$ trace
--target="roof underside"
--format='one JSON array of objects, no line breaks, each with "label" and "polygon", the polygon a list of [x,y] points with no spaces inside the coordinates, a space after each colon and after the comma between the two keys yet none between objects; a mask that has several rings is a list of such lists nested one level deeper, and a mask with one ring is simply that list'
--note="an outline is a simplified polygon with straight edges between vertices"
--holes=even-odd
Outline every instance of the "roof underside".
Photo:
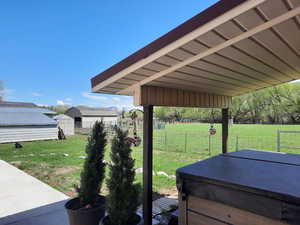
[{"label": "roof underside", "polygon": [[230,96],[235,96],[263,88],[272,86],[300,78],[300,0],[294,0],[222,0],[216,4],[134,54],[100,74],[92,79],[93,92],[132,95],[135,88],[144,85],[162,87],[201,92]]}]

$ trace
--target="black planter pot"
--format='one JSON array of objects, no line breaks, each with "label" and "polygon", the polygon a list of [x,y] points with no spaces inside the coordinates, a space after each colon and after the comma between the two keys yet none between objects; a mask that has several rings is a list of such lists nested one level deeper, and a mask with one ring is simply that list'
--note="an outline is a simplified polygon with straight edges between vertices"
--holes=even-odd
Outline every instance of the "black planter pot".
[{"label": "black planter pot", "polygon": [[105,197],[99,195],[97,201],[96,207],[86,209],[84,208],[80,208],[79,199],[80,198],[74,198],[68,201],[65,205],[65,207],[67,211],[70,225],[99,225],[99,221],[104,217],[105,213]]},{"label": "black planter pot", "polygon": [[[102,218],[99,224],[100,225],[108,225],[107,221],[109,216],[106,216]],[[133,225],[143,225],[144,223],[143,218],[140,216],[136,214],[137,217],[139,217],[139,222],[135,224],[130,224]]]}]

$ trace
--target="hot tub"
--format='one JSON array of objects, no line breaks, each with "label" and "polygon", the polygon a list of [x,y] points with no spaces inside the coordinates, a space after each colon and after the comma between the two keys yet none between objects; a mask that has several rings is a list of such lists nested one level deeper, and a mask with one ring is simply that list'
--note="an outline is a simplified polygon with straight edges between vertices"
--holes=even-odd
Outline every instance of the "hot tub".
[{"label": "hot tub", "polygon": [[181,168],[176,171],[177,177],[177,186],[179,193],[179,207],[180,211],[179,220],[181,225],[222,225],[226,224],[241,225],[261,225],[300,224],[300,155],[292,154],[273,153],[269,152],[249,150],[243,150],[236,152],[223,154],[186,166]]}]

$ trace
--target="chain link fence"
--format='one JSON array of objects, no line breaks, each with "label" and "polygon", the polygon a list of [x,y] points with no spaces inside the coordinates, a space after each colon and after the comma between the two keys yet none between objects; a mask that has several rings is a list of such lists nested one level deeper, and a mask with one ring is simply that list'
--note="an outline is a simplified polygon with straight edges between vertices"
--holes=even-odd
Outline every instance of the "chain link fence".
[{"label": "chain link fence", "polygon": [[[202,155],[207,156],[213,156],[221,153],[222,145],[222,138],[221,134],[214,135],[210,135],[207,133],[179,132],[170,132],[166,131],[154,130],[153,137],[153,144],[154,150],[172,152],[193,153]],[[228,146],[229,152],[245,149],[253,149],[269,151],[277,151],[295,153],[300,153],[300,131],[298,132],[293,131],[291,132],[285,131],[280,134],[280,139],[278,139],[278,135],[251,136],[239,135],[233,135],[229,136]],[[138,133],[142,139],[143,138],[142,131],[139,131]]]},{"label": "chain link fence", "polygon": [[[153,136],[153,144],[154,150],[161,151],[172,152],[193,153],[205,156],[213,156],[221,153],[222,145],[222,138],[221,134],[209,135],[209,133],[199,132],[200,133],[192,132],[188,132],[168,131],[164,129],[154,129]],[[243,149],[254,149],[270,151],[300,153],[300,131],[278,130],[277,135],[259,136],[231,135],[229,136],[228,147],[229,151],[237,151]],[[112,126],[108,126],[106,129],[110,141],[114,135],[114,131]],[[137,131],[139,137],[143,140],[143,131],[140,127]],[[85,129],[80,133],[85,134],[89,133],[89,129]],[[129,129],[129,136],[132,135],[132,130]],[[143,147],[141,143],[140,148]]]}]

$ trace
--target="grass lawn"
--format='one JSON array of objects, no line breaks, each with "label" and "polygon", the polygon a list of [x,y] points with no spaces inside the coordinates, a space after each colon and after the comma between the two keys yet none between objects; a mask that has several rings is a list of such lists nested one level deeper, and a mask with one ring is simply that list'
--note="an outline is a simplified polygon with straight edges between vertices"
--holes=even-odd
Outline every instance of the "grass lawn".
[{"label": "grass lawn", "polygon": [[[164,130],[158,130],[154,132],[154,147],[161,150],[168,151],[189,152],[194,153],[198,153],[206,155],[209,153],[209,138],[208,131],[210,127],[210,124],[193,123],[191,124],[168,124]],[[271,151],[277,151],[277,131],[279,130],[300,131],[300,125],[263,125],[241,124],[235,124],[229,128],[229,150],[234,151],[237,149],[243,149],[247,148],[260,149]],[[281,139],[282,151],[297,153],[296,147],[294,150],[285,148],[284,146],[296,146],[300,147],[300,134],[282,134]],[[210,146],[211,155],[220,154],[222,141],[221,136],[222,131],[221,124],[214,124],[217,131],[216,136],[211,136],[211,148]]]},{"label": "grass lawn", "polygon": [[[23,143],[23,149],[14,149],[13,144],[4,144],[0,145],[0,159],[4,160],[14,165],[55,188],[71,196],[74,196],[74,184],[78,184],[82,165],[84,160],[85,152],[86,136],[80,135],[76,135],[69,138],[65,141],[43,141]],[[176,169],[183,166],[205,158],[209,157],[208,146],[208,134],[209,124],[174,124],[166,126],[165,130],[155,130],[154,133],[154,187],[155,191],[165,194],[169,194],[176,193],[175,180],[174,176]],[[239,149],[248,148],[276,151],[276,144],[277,130],[300,130],[300,126],[296,125],[233,125],[230,129],[230,143],[231,151],[235,150],[237,136],[239,141],[238,145]],[[211,155],[219,154],[221,151],[221,126],[217,124],[217,135],[211,138]],[[295,146],[300,146],[300,134],[284,134],[282,137],[282,143],[286,145]],[[142,147],[133,148],[133,156],[136,160],[136,168],[142,168]],[[141,182],[142,174],[137,172],[137,182]],[[108,146],[106,153],[106,160],[109,160],[109,154],[110,146]],[[290,152],[297,153],[297,150],[282,149],[286,152]],[[157,172],[165,172],[169,177],[163,174]]]},{"label": "grass lawn", "polygon": [[[23,147],[22,149],[14,149],[13,144],[4,144],[0,145],[0,159],[4,160],[14,165],[35,177],[70,196],[75,196],[74,185],[79,183],[80,173],[84,160],[85,152],[86,136],[80,135],[76,135],[69,138],[65,141],[48,141],[28,142],[22,143]],[[154,151],[154,171],[158,172],[162,171],[169,175],[174,175],[176,169],[192,162],[196,161],[195,154],[185,154],[184,157],[179,153],[173,152],[171,153],[159,151]],[[175,178],[168,177],[164,175],[154,175],[154,189],[158,192],[168,194],[176,193],[175,182]],[[133,148],[133,156],[136,160],[136,168],[142,168],[142,148]],[[141,182],[142,178],[142,174],[137,172],[137,181]],[[106,160],[109,160],[109,154],[110,146],[108,146],[106,153]]]}]

